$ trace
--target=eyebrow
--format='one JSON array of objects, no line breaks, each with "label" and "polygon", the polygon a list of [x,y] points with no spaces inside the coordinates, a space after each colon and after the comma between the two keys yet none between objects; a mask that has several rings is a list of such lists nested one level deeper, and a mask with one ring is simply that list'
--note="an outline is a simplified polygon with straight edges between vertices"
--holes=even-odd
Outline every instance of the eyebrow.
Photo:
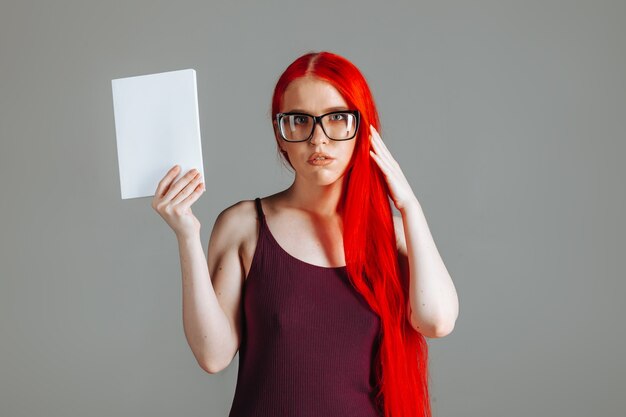
[{"label": "eyebrow", "polygon": [[[323,113],[334,112],[332,111],[350,110],[345,106],[337,106],[335,107],[331,107],[324,110],[323,109]],[[286,113],[293,112],[308,113],[308,111],[301,109],[293,109],[285,112]]]}]

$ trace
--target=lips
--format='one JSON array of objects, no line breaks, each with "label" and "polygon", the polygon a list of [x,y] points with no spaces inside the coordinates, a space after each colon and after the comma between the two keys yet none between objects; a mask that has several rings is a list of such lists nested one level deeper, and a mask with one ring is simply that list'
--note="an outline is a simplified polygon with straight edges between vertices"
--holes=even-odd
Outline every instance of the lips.
[{"label": "lips", "polygon": [[309,162],[317,160],[317,158],[323,158],[327,160],[335,159],[329,155],[325,153],[320,152],[316,152],[310,156],[308,160]]}]

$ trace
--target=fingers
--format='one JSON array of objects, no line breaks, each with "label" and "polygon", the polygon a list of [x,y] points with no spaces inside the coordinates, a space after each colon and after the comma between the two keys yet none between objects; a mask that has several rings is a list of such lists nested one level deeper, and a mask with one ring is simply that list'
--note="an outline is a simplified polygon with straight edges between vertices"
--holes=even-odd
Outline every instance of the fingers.
[{"label": "fingers", "polygon": [[374,127],[370,125],[370,129],[371,133],[370,138],[371,147],[370,154],[374,159],[385,175],[388,175],[399,168],[398,167],[397,163],[384,143],[382,139]]},{"label": "fingers", "polygon": [[201,174],[195,169],[190,170],[183,176],[173,183],[173,181],[180,171],[180,166],[175,164],[167,173],[159,183],[156,190],[152,205],[155,209],[160,205],[166,203],[169,205],[179,205],[177,204],[191,205],[203,193],[205,189]]},{"label": "fingers", "polygon": [[163,201],[169,202],[174,199],[179,192],[191,181],[195,178],[198,173],[197,169],[191,169],[177,180],[171,184],[169,186],[162,198]]},{"label": "fingers", "polygon": [[[201,181],[202,179],[201,174],[198,172],[188,183],[184,184],[184,188],[172,199],[171,204],[174,205],[178,205],[184,200],[191,194],[197,191],[199,196],[202,193],[199,191],[202,187]],[[189,172],[193,172],[193,170]]]},{"label": "fingers", "polygon": [[375,152],[381,156],[385,157],[388,159],[393,159],[390,152],[382,140],[379,134],[374,127],[370,124],[371,139],[371,143],[374,148]]},{"label": "fingers", "polygon": [[160,198],[164,195],[173,179],[174,179],[180,170],[180,165],[176,165],[171,168],[161,180],[158,184],[155,194],[155,198]]},{"label": "fingers", "polygon": [[202,194],[205,190],[204,183],[199,183],[196,187],[194,191],[190,193],[190,195],[181,202],[179,204],[180,207],[189,208]]}]

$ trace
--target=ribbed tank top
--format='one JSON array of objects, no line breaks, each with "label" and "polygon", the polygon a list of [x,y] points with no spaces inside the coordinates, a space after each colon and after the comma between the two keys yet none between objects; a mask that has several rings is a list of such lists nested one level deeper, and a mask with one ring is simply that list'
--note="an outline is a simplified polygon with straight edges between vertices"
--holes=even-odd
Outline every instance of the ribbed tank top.
[{"label": "ribbed tank top", "polygon": [[237,382],[229,417],[381,417],[373,401],[375,383],[374,360],[379,344],[380,319],[349,281],[346,266],[326,267],[311,264],[294,257],[285,251],[274,238],[267,226],[260,199],[256,197],[255,202],[260,223],[258,238],[249,273],[243,285],[242,301],[243,305],[242,331]]}]

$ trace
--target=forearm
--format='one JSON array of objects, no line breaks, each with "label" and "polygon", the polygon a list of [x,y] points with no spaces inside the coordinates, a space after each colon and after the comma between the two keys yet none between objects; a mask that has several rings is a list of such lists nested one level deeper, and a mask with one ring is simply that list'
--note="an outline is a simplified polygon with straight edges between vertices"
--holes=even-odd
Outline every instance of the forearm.
[{"label": "forearm", "polygon": [[409,296],[412,313],[412,321],[422,329],[428,329],[428,333],[436,337],[449,333],[452,329],[458,315],[458,300],[455,287],[435,244],[419,202],[416,200],[401,210],[403,222],[410,276]]},{"label": "forearm", "polygon": [[189,345],[200,366],[207,371],[213,371],[221,368],[222,364],[233,358],[225,358],[231,350],[229,345],[231,329],[226,316],[220,306],[211,282],[206,260],[199,235],[185,237],[177,236],[178,241],[182,276],[183,312],[183,322],[185,335]]}]

